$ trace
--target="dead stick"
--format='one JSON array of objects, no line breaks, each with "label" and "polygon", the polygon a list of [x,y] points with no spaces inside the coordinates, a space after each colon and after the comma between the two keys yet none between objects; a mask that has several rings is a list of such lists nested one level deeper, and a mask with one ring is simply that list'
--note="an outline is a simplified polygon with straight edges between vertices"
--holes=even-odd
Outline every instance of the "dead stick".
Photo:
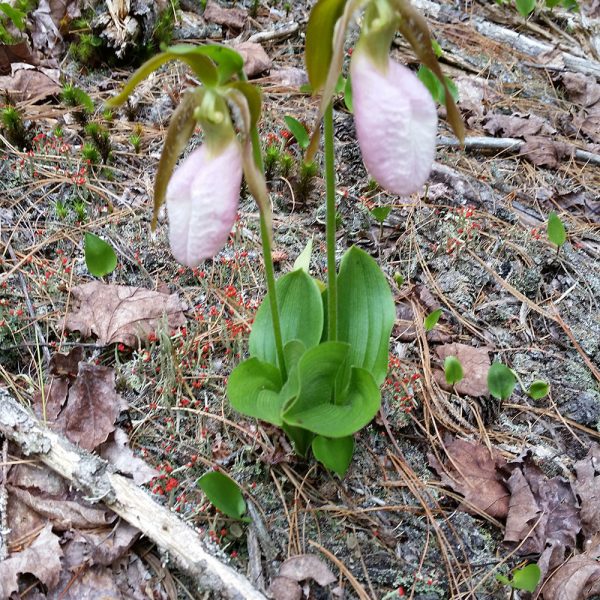
[{"label": "dead stick", "polygon": [[165,550],[178,566],[195,580],[200,589],[210,590],[229,600],[266,600],[264,595],[254,588],[247,579],[205,551],[197,534],[166,508],[155,503],[146,492],[137,486],[129,479],[116,473],[109,463],[92,454],[77,447],[62,437],[44,427],[25,410],[6,390],[0,389],[0,433],[18,445],[25,455],[34,455],[43,463],[69,481],[75,487],[84,493],[89,501],[96,502],[102,501],[118,515],[134,526]]},{"label": "dead stick", "polygon": [[2,445],[2,478],[0,482],[0,563],[8,557],[8,535],[9,531],[8,526],[7,511],[8,499],[6,483],[8,468],[7,470],[8,454],[8,440],[5,438]]}]

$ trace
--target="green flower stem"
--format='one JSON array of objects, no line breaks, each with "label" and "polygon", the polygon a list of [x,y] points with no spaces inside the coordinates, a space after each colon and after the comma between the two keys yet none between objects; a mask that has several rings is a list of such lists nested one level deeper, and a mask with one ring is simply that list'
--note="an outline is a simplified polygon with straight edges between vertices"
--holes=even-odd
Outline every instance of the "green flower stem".
[{"label": "green flower stem", "polygon": [[[285,382],[287,378],[283,349],[283,346],[277,296],[276,295],[275,278],[272,257],[270,233],[263,212],[259,210],[260,214],[260,227],[266,278],[267,290],[270,302],[270,308],[277,355],[282,378]],[[256,126],[251,127],[251,140],[254,159],[261,172],[264,174],[264,168],[258,131]]]},{"label": "green flower stem", "polygon": [[328,311],[328,341],[337,341],[337,278],[335,254],[336,250],[336,220],[335,187],[334,143],[333,120],[333,111],[332,102],[330,102],[324,114],[325,173],[326,185],[326,206],[327,210],[326,231],[328,283],[327,289]]}]

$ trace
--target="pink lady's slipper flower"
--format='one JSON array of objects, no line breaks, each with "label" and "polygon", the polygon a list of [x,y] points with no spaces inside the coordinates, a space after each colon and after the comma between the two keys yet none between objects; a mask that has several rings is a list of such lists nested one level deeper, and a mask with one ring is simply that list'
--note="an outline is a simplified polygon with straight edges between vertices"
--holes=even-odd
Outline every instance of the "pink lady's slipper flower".
[{"label": "pink lady's slipper flower", "polygon": [[416,76],[407,68],[389,59],[384,69],[370,58],[368,51],[364,48],[357,48],[353,54],[351,62],[352,93],[357,136],[366,168],[374,179],[385,189],[395,194],[406,195],[413,193],[427,180],[434,159],[437,127],[437,110],[430,93]]},{"label": "pink lady's slipper flower", "polygon": [[192,152],[174,172],[169,182],[166,193],[166,202],[169,221],[169,239],[172,252],[177,261],[189,267],[195,267],[204,260],[214,256],[226,243],[236,217],[239,199],[242,175],[242,154],[239,142],[234,137],[224,148],[215,153],[205,144]]}]

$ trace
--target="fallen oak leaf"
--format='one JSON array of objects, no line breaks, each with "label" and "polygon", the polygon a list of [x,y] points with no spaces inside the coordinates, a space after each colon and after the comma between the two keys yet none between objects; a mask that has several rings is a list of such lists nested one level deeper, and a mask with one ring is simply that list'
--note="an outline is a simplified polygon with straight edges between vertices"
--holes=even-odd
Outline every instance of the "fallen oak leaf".
[{"label": "fallen oak leaf", "polygon": [[467,512],[473,512],[469,505],[497,519],[504,519],[508,513],[509,501],[508,491],[500,479],[498,469],[504,466],[507,462],[496,452],[490,453],[488,448],[478,443],[456,439],[448,439],[445,443],[446,452],[449,459],[443,466],[433,454],[428,454],[429,465],[435,469],[444,484],[464,496],[466,502],[461,505],[461,509]]},{"label": "fallen oak leaf", "polygon": [[207,4],[202,17],[208,22],[214,23],[223,26],[238,30],[243,28],[247,19],[248,15],[246,10],[239,8],[223,8],[216,2],[210,0]]},{"label": "fallen oak leaf", "polygon": [[80,363],[77,377],[69,392],[68,402],[60,414],[55,424],[55,428],[62,432],[69,440],[87,450],[93,450],[107,439],[109,434],[115,429],[115,421],[121,410],[121,400],[116,392],[114,370],[106,367],[84,363]]},{"label": "fallen oak leaf", "polygon": [[574,147],[568,143],[555,141],[549,138],[538,136],[527,136],[524,143],[520,148],[519,155],[537,166],[544,166],[555,169],[564,158],[572,157],[574,153]]},{"label": "fallen oak leaf", "polygon": [[284,561],[280,567],[279,576],[288,578],[298,582],[309,579],[315,580],[319,585],[323,587],[335,582],[336,578],[324,561],[315,555],[307,554],[303,554],[290,557]]},{"label": "fallen oak leaf", "polygon": [[570,558],[551,575],[543,586],[541,593],[544,600],[584,600],[600,593],[600,545],[596,545],[583,553]]},{"label": "fallen oak leaf", "polygon": [[435,349],[436,353],[442,362],[449,356],[455,356],[461,364],[464,374],[464,378],[452,387],[447,384],[444,374],[441,370],[434,371],[434,377],[436,381],[443,389],[450,390],[455,389],[458,394],[467,395],[474,397],[487,397],[489,394],[487,379],[488,372],[491,365],[489,354],[490,349],[486,347],[475,347],[464,344],[456,343],[440,345]]},{"label": "fallen oak leaf", "polygon": [[186,320],[183,311],[186,307],[178,298],[176,294],[166,294],[137,287],[110,285],[95,281],[74,287],[72,293],[75,308],[64,318],[64,326],[69,331],[80,331],[85,338],[93,334],[97,336],[99,346],[120,342],[131,347],[137,347],[139,341],[146,341],[150,333],[154,333],[166,319],[168,328],[174,329],[185,324]]},{"label": "fallen oak leaf", "polygon": [[52,531],[51,525],[48,524],[30,546],[23,551],[14,553],[6,559],[0,562],[0,598],[9,598],[13,593],[18,591],[18,579],[20,574],[28,573],[33,575],[49,588],[53,588],[58,583],[61,570],[60,558],[63,554],[59,543],[59,539]]},{"label": "fallen oak leaf", "polygon": [[594,442],[590,448],[586,457],[574,464],[577,477],[573,487],[580,500],[580,514],[583,533],[588,540],[600,532],[600,445]]},{"label": "fallen oak leaf", "polygon": [[522,116],[517,114],[513,115],[493,114],[486,117],[483,129],[494,136],[500,136],[504,137],[515,138],[544,134],[551,135],[557,131],[546,121],[540,117],[533,115]]}]

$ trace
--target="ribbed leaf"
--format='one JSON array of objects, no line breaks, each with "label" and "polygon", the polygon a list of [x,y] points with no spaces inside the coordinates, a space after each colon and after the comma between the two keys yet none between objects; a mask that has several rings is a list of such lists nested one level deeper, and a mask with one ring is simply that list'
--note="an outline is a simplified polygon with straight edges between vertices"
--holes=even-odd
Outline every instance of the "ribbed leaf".
[{"label": "ribbed leaf", "polygon": [[312,450],[315,458],[327,468],[331,470],[341,477],[344,476],[351,462],[354,449],[354,440],[353,436],[349,436],[341,438],[329,438],[322,436],[316,436],[312,443]]},{"label": "ribbed leaf", "polygon": [[381,385],[387,373],[390,334],[396,317],[395,306],[389,285],[374,259],[358,248],[352,246],[342,258],[338,280],[338,340],[350,343],[350,365],[364,368],[371,372],[377,384]]},{"label": "ribbed leaf", "polygon": [[[308,350],[320,342],[323,325],[323,309],[320,292],[314,280],[302,270],[296,270],[281,277],[276,284],[276,290],[280,314],[282,341],[285,346],[290,340],[300,340]],[[274,365],[278,364],[268,294],[266,295],[256,315],[249,341],[250,354],[264,361]]]}]

